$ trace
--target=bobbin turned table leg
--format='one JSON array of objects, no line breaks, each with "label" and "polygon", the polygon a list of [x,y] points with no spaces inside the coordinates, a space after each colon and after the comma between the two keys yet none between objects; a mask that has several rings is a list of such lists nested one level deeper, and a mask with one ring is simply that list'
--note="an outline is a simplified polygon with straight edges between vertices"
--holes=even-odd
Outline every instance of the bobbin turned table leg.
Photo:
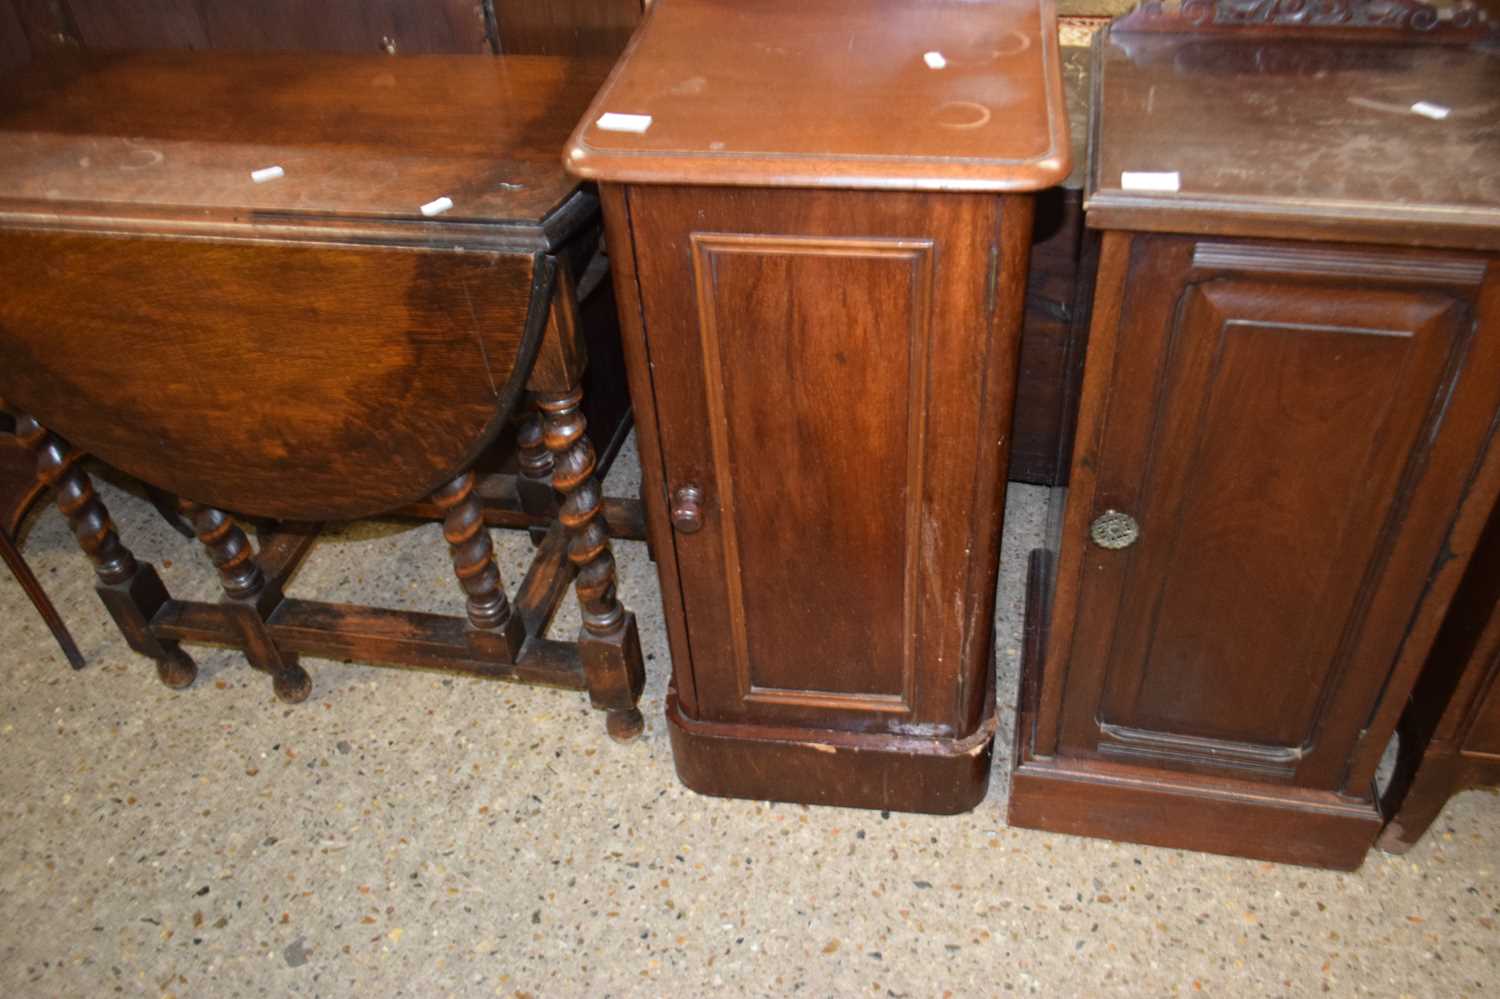
[{"label": "bobbin turned table leg", "polygon": [[[546,447],[541,414],[536,410],[534,400],[527,398],[521,404],[525,411],[518,424],[516,440],[519,474],[516,478],[516,488],[521,507],[526,513],[550,517],[555,513],[556,499],[551,480],[554,464],[553,457]],[[533,543],[540,544],[546,533],[546,527],[532,527],[530,533]]]},{"label": "bobbin turned table leg", "polygon": [[135,651],[155,660],[160,682],[177,690],[191,685],[197,674],[196,664],[176,641],[160,639],[152,631],[149,623],[169,597],[153,567],[139,563],[120,540],[106,508],[95,491],[90,478],[77,464],[82,458],[63,439],[42,427],[33,417],[20,413],[16,419],[16,435],[36,456],[38,476],[52,489],[58,508],[66,518],[80,546],[92,561],[98,579],[96,589],[128,644]]},{"label": "bobbin turned table leg", "polygon": [[595,474],[595,451],[586,433],[586,421],[579,408],[582,392],[577,385],[565,393],[537,393],[537,404],[545,414],[544,441],[553,458],[552,486],[563,496],[559,517],[569,536],[568,558],[577,569],[575,585],[583,624],[578,641],[594,707],[607,710],[606,724],[609,735],[618,741],[634,740],[645,727],[637,703],[644,685],[644,671],[635,619],[622,605],[616,595],[615,564],[606,528],[601,518],[602,492]]},{"label": "bobbin turned table leg", "polygon": [[470,647],[479,656],[511,663],[517,662],[525,637],[525,627],[519,615],[513,613],[505,593],[483,515],[483,507],[475,493],[476,477],[472,470],[457,477],[433,494],[433,501],[444,513],[443,534],[449,545],[455,573],[467,595],[467,640]]},{"label": "bobbin turned table leg", "polygon": [[183,499],[180,509],[189,520],[219,573],[224,600],[243,639],[245,655],[253,667],[271,675],[275,696],[287,703],[300,703],[311,693],[311,680],[294,655],[279,649],[266,623],[266,618],[282,599],[281,586],[268,584],[245,534],[227,513]]}]

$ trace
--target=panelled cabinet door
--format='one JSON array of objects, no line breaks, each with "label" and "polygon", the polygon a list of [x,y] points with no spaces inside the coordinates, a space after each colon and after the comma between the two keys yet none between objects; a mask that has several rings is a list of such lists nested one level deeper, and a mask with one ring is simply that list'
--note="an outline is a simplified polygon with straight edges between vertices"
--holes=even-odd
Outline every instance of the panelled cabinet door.
[{"label": "panelled cabinet door", "polygon": [[1134,247],[1099,455],[1094,523],[1110,528],[1112,511],[1133,517],[1134,538],[1114,531],[1083,544],[1084,565],[1062,741],[1072,750],[1167,767],[1336,789],[1394,664],[1424,588],[1427,568],[1441,559],[1443,541],[1485,440],[1445,418],[1457,393],[1488,391],[1500,374],[1472,364],[1477,292],[1485,267],[1457,256],[1144,237]]},{"label": "panelled cabinet door", "polygon": [[[700,718],[935,735],[965,734],[977,721],[990,644],[988,580],[973,571],[999,520],[990,516],[1002,485],[974,481],[983,446],[1000,454],[1010,400],[987,398],[984,360],[991,348],[989,279],[1002,199],[986,196],[712,189],[631,188],[630,199],[667,488]],[[1014,344],[997,346],[996,363],[1009,364]]]}]

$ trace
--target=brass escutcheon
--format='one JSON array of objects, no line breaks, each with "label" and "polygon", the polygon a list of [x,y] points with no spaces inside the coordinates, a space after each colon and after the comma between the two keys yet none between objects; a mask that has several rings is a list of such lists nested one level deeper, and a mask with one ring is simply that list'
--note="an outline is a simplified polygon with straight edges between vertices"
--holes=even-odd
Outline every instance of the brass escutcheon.
[{"label": "brass escutcheon", "polygon": [[1126,513],[1111,509],[1101,514],[1092,521],[1090,528],[1090,537],[1095,544],[1103,548],[1114,550],[1126,548],[1133,544],[1139,537],[1139,526],[1135,519]]}]

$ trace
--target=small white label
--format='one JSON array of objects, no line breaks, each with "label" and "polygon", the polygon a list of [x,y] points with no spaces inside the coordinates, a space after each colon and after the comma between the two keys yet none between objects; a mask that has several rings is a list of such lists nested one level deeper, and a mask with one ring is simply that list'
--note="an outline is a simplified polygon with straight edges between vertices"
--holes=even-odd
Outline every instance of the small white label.
[{"label": "small white label", "polygon": [[602,115],[596,122],[597,127],[604,130],[641,134],[645,133],[652,123],[652,115],[628,114],[609,112]]},{"label": "small white label", "polygon": [[420,206],[420,211],[423,216],[430,217],[439,215],[451,209],[454,203],[450,197],[443,196]]},{"label": "small white label", "polygon": [[1452,109],[1443,105],[1425,101],[1420,101],[1411,105],[1410,110],[1414,113],[1435,120],[1442,120],[1448,117]]},{"label": "small white label", "polygon": [[947,61],[940,51],[929,51],[923,54],[923,60],[929,68],[936,70],[942,69],[946,67]]},{"label": "small white label", "polygon": [[250,173],[250,177],[253,183],[260,184],[275,180],[284,177],[285,173],[284,169],[279,164],[266,167],[254,170]]},{"label": "small white label", "polygon": [[1127,190],[1175,192],[1180,188],[1180,172],[1140,172],[1124,171],[1121,175],[1121,188]]}]

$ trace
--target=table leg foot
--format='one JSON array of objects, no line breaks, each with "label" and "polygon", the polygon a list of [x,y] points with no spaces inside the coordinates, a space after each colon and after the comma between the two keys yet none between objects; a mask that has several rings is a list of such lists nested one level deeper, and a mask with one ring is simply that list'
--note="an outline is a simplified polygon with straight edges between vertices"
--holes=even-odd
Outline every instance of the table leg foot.
[{"label": "table leg foot", "polygon": [[284,703],[297,704],[307,700],[312,690],[312,682],[309,674],[294,659],[284,663],[283,668],[273,676],[273,689],[276,697]]},{"label": "table leg foot", "polygon": [[608,735],[617,742],[624,743],[632,742],[641,735],[644,729],[644,717],[638,708],[633,707],[628,709],[612,710],[606,714],[606,727]]},{"label": "table leg foot", "polygon": [[197,665],[189,654],[176,645],[168,649],[165,657],[156,659],[156,669],[159,681],[170,689],[184,689],[189,687],[195,682],[198,672]]}]

